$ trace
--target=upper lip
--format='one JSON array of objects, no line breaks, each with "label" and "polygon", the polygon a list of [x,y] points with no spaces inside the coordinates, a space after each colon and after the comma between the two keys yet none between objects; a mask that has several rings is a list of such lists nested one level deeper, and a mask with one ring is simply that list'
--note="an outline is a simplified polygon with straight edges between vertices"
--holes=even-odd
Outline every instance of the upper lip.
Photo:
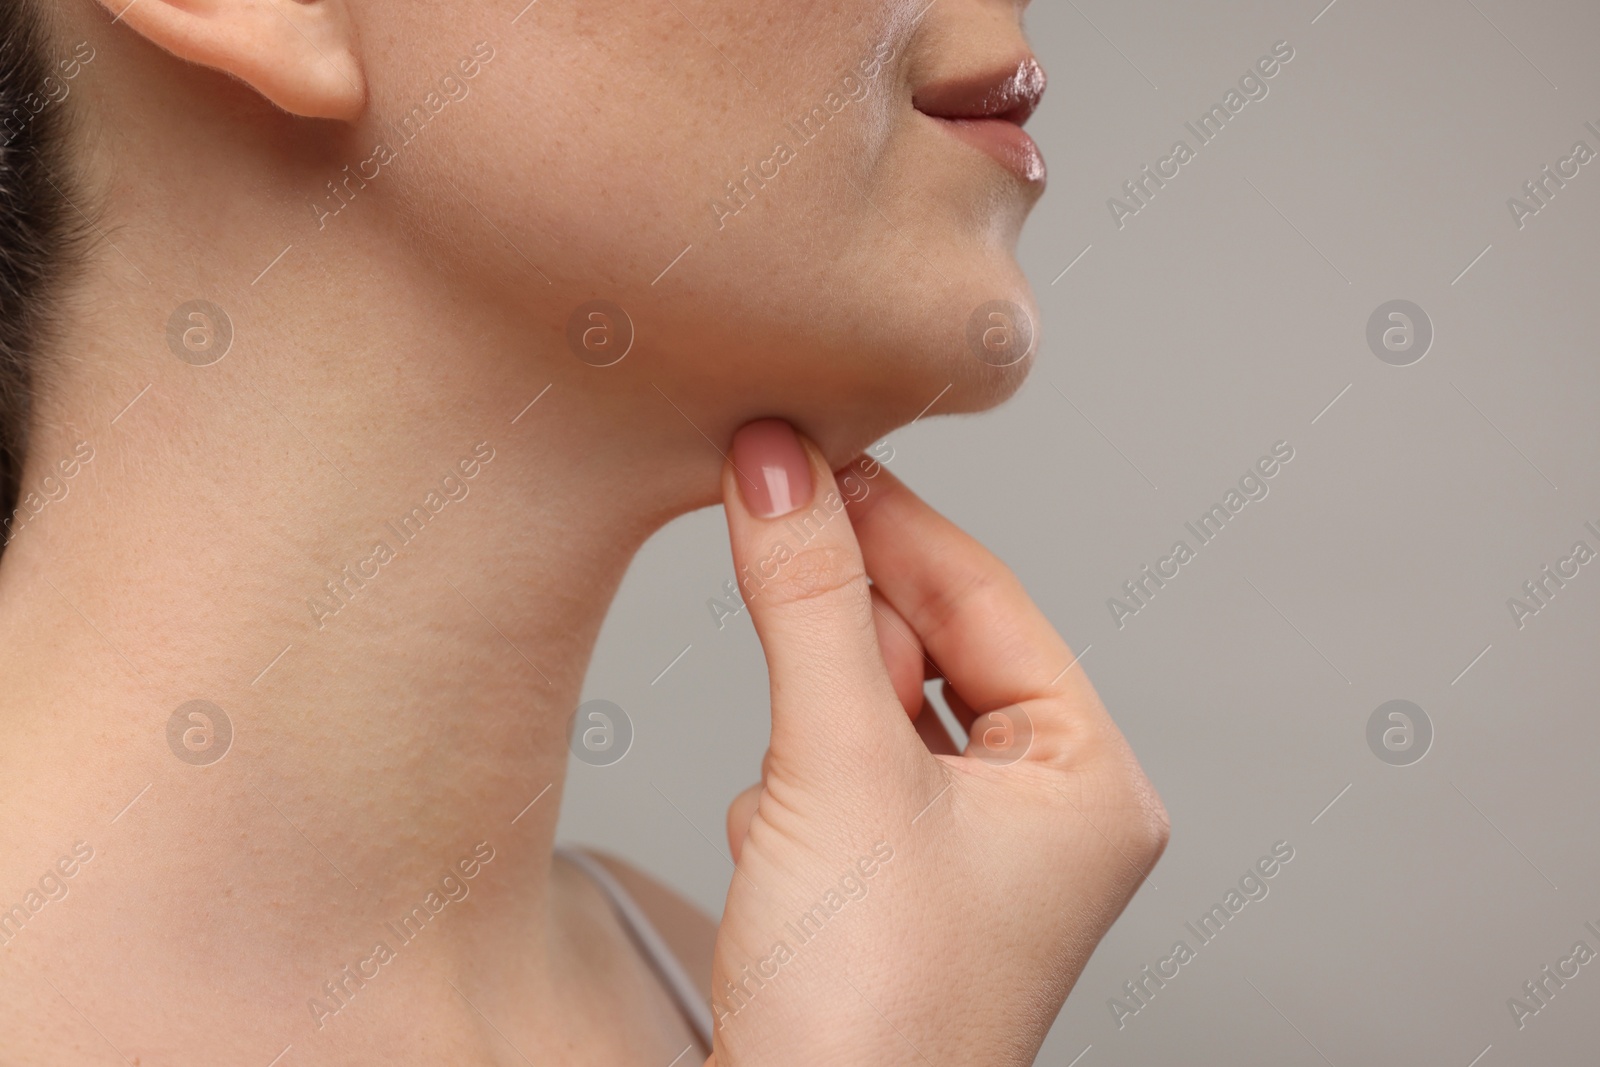
[{"label": "upper lip", "polygon": [[913,93],[913,107],[931,117],[947,119],[997,119],[1023,125],[1038,106],[1046,85],[1045,72],[1031,53],[1008,65],[924,86]]}]

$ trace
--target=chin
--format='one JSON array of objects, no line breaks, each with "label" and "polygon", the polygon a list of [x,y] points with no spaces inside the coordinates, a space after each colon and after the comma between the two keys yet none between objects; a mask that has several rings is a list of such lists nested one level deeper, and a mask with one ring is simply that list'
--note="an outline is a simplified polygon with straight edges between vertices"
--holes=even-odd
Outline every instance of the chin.
[{"label": "chin", "polygon": [[1001,405],[1021,388],[1037,359],[1040,343],[1039,312],[1031,286],[1013,260],[1009,270],[963,281],[934,305],[923,302],[901,304],[898,312],[885,307],[868,321],[900,325],[893,342],[859,349],[846,357],[857,366],[869,365],[870,377],[809,394],[828,398],[826,403],[790,419],[817,443],[836,470],[870,445],[913,422],[945,415],[983,412]]},{"label": "chin", "polygon": [[1004,403],[1020,389],[1038,358],[1042,331],[1038,305],[1032,286],[1008,251],[990,253],[995,264],[983,273],[971,273],[967,276],[948,286],[938,300],[923,308],[925,328],[915,334],[918,343],[902,354],[903,371],[894,385],[893,407],[909,422],[933,402],[926,415],[983,412]]}]

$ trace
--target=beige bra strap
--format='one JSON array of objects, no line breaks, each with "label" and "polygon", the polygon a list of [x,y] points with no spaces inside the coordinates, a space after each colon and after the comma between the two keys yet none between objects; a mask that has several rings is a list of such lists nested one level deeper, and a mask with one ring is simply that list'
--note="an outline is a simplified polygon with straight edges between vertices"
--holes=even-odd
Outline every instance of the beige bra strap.
[{"label": "beige bra strap", "polygon": [[646,914],[629,893],[603,865],[580,849],[557,846],[556,854],[582,869],[603,891],[639,948],[649,961],[690,1026],[708,1051],[712,1048],[713,1020],[709,1005],[684,967]]}]

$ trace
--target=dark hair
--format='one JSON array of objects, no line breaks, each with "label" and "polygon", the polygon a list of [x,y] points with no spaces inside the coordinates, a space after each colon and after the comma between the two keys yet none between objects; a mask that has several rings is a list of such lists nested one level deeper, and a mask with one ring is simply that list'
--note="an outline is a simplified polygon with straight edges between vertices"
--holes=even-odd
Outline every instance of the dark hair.
[{"label": "dark hair", "polygon": [[54,71],[47,28],[33,0],[0,0],[0,532],[2,550],[18,500],[36,375],[36,353],[52,321],[50,296],[58,284],[78,235],[79,215],[69,199],[71,184],[67,175],[66,113],[50,92]]}]

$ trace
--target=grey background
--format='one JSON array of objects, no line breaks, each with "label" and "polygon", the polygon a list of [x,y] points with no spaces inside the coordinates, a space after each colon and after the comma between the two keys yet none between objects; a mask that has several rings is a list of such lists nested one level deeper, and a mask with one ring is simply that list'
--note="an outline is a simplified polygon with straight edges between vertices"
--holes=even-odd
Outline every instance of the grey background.
[{"label": "grey background", "polygon": [[[1008,561],[1073,647],[1161,793],[1174,820],[1170,849],[1083,974],[1038,1062],[1062,1067],[1202,1062],[1262,1064],[1566,1064],[1597,1061],[1600,961],[1588,965],[1519,1032],[1505,1002],[1581,939],[1600,951],[1600,865],[1594,845],[1600,561],[1590,564],[1519,631],[1505,602],[1581,538],[1600,551],[1600,479],[1596,473],[1596,241],[1600,233],[1600,160],[1589,165],[1519,232],[1506,201],[1581,138],[1600,151],[1585,121],[1600,123],[1600,5],[1479,0],[1219,2],[1040,0],[1027,15],[1032,40],[1052,80],[1031,127],[1051,166],[1051,184],[1021,246],[1043,310],[1042,358],[1024,390],[1002,409],[976,417],[928,419],[891,436],[894,471]],[[727,800],[756,778],[767,732],[764,664],[746,616],[718,632],[705,605],[732,573],[720,509],[676,521],[641,553],[608,620],[584,693],[628,708],[638,732],[628,758],[606,769],[573,763],[561,834],[626,854],[717,914],[730,874],[722,824]],[[1120,631],[1105,604],[1281,439],[1297,450],[1270,488]],[[1280,39],[1297,51],[1269,88],[1120,231],[1105,204]],[[1269,888],[1119,1031],[1106,1002],[1177,939],[1280,839],[1297,851]],[[1433,350],[1413,367],[1386,366],[1366,346],[1367,317],[1392,298],[1416,301],[1434,322]],[[1367,717],[1396,697],[1417,702],[1434,723],[1433,749],[1412,767],[1387,766],[1366,747]],[[1007,1011],[1005,990],[963,992]]]}]

